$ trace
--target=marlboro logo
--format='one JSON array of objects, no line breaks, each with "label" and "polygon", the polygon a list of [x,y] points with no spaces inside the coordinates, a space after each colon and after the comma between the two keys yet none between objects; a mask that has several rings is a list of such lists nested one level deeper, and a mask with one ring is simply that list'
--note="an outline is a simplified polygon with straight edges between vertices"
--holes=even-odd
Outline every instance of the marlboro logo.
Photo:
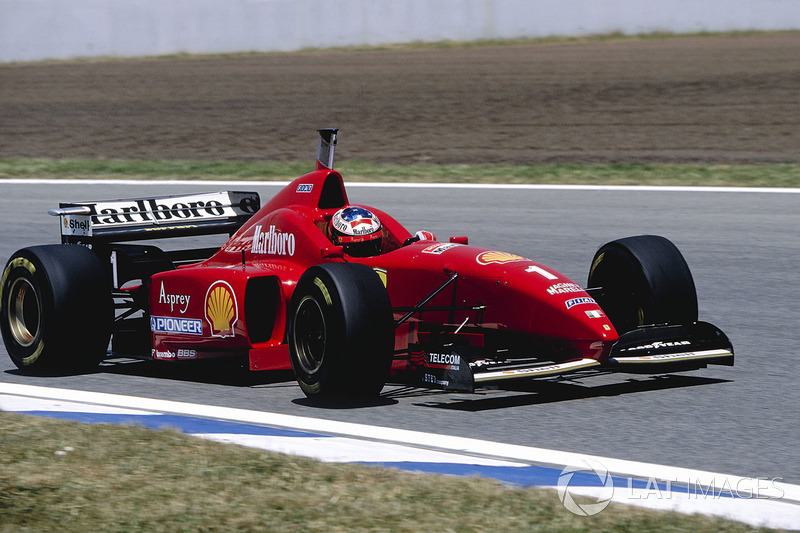
[{"label": "marlboro logo", "polygon": [[89,208],[92,227],[98,228],[116,226],[183,222],[230,217],[252,214],[258,209],[258,198],[249,194],[229,193],[211,193],[181,197],[153,198],[97,202],[82,204]]},{"label": "marlboro logo", "polygon": [[256,225],[254,231],[251,252],[255,254],[265,254],[285,256],[294,256],[296,241],[293,233],[283,232],[275,227],[275,225],[270,225],[269,230],[264,232],[261,225]]}]

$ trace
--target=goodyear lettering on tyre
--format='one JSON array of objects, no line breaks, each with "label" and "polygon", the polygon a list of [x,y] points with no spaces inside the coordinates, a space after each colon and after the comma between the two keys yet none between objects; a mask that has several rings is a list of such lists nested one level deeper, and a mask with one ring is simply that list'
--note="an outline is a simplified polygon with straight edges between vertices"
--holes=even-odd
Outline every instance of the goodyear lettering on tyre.
[{"label": "goodyear lettering on tyre", "polygon": [[[36,266],[28,259],[21,256],[17,256],[10,260],[7,265],[0,280],[0,302],[5,303],[6,293],[6,288],[13,271],[18,268],[24,269],[33,277],[37,272]],[[28,366],[32,365],[37,361],[44,350],[45,345],[43,337],[39,336],[37,340],[35,336],[32,343],[35,342],[36,346],[33,352],[29,355],[21,358],[22,366]],[[6,314],[2,319],[6,320],[9,318]]]},{"label": "goodyear lettering on tyre", "polygon": [[35,265],[27,259],[23,257],[17,257],[11,260],[10,260],[6,268],[0,281],[0,300],[2,299],[7,279],[11,271],[15,268],[21,267],[27,269],[30,274],[34,275],[36,271]]},{"label": "goodyear lettering on tyre", "polygon": [[593,276],[594,272],[597,267],[602,261],[604,257],[605,253],[603,252],[598,255],[594,261],[590,269],[590,273],[589,275],[590,279]]},{"label": "goodyear lettering on tyre", "polygon": [[332,298],[328,289],[324,282],[319,278],[315,277],[313,281],[314,285],[319,289],[322,294],[325,301],[328,306],[332,306],[333,302],[332,303]]}]

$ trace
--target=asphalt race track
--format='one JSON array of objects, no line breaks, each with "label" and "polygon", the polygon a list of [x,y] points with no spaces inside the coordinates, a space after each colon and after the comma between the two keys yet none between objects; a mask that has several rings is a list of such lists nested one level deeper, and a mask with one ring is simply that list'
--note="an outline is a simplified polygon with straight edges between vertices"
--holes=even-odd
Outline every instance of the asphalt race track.
[{"label": "asphalt race track", "polygon": [[[680,191],[392,188],[350,186],[350,200],[386,210],[413,231],[428,228],[445,241],[451,235],[469,235],[471,244],[514,252],[542,262],[584,284],[592,256],[601,243],[623,236],[655,232],[676,242],[692,268],[699,295],[700,317],[721,327],[733,340],[737,359],[736,367],[712,367],[685,374],[657,378],[620,374],[559,383],[526,382],[510,390],[483,390],[471,395],[387,386],[379,405],[345,409],[311,407],[288,373],[246,374],[235,369],[124,360],[105,363],[94,373],[34,378],[20,374],[5,354],[0,354],[0,381],[202,403],[476,438],[755,477],[781,478],[788,483],[800,483],[798,406],[796,329],[800,278],[797,274],[800,245],[800,195],[793,193]],[[231,189],[258,190],[264,201],[278,190],[276,186],[125,184],[0,184],[2,238],[0,253],[3,262],[19,247],[58,241],[57,220],[44,213],[60,201],[99,199]],[[92,317],[86,317],[86,328],[92,328]]]}]

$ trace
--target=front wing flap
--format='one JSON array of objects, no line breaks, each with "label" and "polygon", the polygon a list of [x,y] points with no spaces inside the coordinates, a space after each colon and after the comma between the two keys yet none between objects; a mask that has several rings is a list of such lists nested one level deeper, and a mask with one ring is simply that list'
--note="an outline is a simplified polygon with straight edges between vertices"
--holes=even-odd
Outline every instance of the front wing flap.
[{"label": "front wing flap", "polygon": [[627,372],[643,372],[698,369],[710,364],[717,364],[730,366],[734,365],[734,350],[728,337],[717,327],[705,322],[697,322],[692,324],[680,325],[646,326],[638,328],[622,335],[613,348],[609,358],[609,363]]},{"label": "front wing flap", "polygon": [[496,362],[484,359],[480,347],[445,345],[430,346],[414,345],[412,361],[416,385],[450,391],[472,392],[477,387],[505,381],[529,378],[545,378],[580,372],[614,371],[634,373],[659,373],[692,370],[702,368],[710,364],[733,366],[734,356],[733,347],[725,334],[715,326],[704,322],[683,325],[644,326],[622,335],[613,348],[607,362],[587,358],[558,362],[541,361],[536,359]]}]

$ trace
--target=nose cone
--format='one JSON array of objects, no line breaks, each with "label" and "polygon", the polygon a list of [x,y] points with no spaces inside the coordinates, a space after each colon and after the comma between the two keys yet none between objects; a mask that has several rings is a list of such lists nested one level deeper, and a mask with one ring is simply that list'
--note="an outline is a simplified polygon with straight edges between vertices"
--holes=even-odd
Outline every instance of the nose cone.
[{"label": "nose cone", "polygon": [[610,320],[594,299],[578,285],[559,273],[534,263],[518,269],[509,269],[505,274],[508,291],[505,301],[512,302],[514,312],[509,313],[508,328],[528,332],[538,337],[546,338],[561,359],[588,358],[604,361],[608,358],[612,347],[618,339],[618,335]]},{"label": "nose cone", "polygon": [[467,318],[481,328],[502,330],[545,338],[567,356],[600,358],[605,357],[618,336],[610,320],[591,296],[580,286],[567,277],[551,268],[515,254],[461,245],[441,243],[420,249],[412,260],[417,266],[436,271],[442,278],[454,272],[458,273],[454,297],[451,292],[441,295],[436,305],[484,305],[485,309],[478,318],[468,315],[455,315],[460,320]]},{"label": "nose cone", "polygon": [[617,341],[618,335],[610,320],[597,303],[583,288],[559,273],[535,263],[530,263],[505,269],[500,277],[496,278],[494,284],[498,294],[498,304],[506,314],[505,325],[512,329],[550,337],[606,341]]},{"label": "nose cone", "polygon": [[479,286],[478,292],[487,304],[490,298],[495,303],[488,306],[486,316],[494,318],[499,326],[536,335],[574,340],[609,343],[616,341],[618,336],[610,320],[597,303],[581,286],[562,274],[541,264],[513,254],[493,251],[482,251],[474,255],[475,259],[470,262],[459,262],[459,270],[466,282]]}]

